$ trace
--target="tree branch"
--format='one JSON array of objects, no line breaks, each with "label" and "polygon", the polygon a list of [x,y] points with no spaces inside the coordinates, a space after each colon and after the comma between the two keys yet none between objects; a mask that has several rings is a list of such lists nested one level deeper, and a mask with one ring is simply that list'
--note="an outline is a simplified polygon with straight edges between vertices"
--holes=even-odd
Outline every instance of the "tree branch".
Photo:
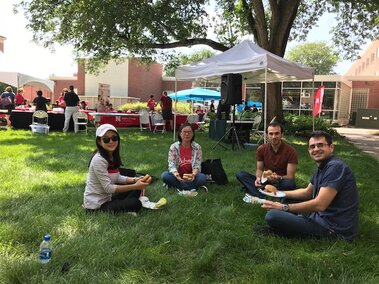
[{"label": "tree branch", "polygon": [[[133,44],[133,48],[152,49],[166,49],[182,47],[184,46],[189,47],[189,46],[203,44],[208,46],[216,50],[222,51],[226,51],[230,48],[213,40],[205,38],[194,38],[190,39],[185,39],[168,43],[149,43]],[[127,40],[125,36],[119,35],[118,36],[119,38]]]}]

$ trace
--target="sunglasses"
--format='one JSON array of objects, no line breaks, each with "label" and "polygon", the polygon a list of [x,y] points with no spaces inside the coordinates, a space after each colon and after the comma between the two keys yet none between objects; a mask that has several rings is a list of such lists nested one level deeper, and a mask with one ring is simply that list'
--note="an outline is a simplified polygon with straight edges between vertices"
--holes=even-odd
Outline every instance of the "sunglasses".
[{"label": "sunglasses", "polygon": [[118,137],[119,136],[115,135],[111,137],[102,137],[102,139],[103,143],[108,144],[111,140],[115,142],[118,141]]}]

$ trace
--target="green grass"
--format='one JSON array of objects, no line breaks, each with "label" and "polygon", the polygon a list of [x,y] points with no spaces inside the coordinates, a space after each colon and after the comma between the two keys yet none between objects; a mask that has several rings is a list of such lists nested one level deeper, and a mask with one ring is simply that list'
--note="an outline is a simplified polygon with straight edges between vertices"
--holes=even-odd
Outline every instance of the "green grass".
[{"label": "green grass", "polygon": [[[317,240],[293,240],[277,237],[265,237],[253,234],[251,225],[263,222],[265,211],[256,205],[245,204],[242,200],[243,195],[234,174],[243,168],[255,172],[255,149],[244,149],[240,151],[225,150],[219,146],[212,150],[215,141],[208,139],[207,133],[197,133],[197,141],[203,146],[204,158],[221,158],[229,179],[229,184],[225,186],[210,185],[208,193],[200,192],[196,198],[185,198],[163,188],[160,179],[150,186],[148,192],[150,199],[157,200],[164,195],[168,200],[168,205],[162,210],[143,210],[135,217],[125,214],[116,216],[104,213],[88,215],[81,208],[88,162],[94,148],[94,130],[90,129],[89,135],[53,132],[48,135],[31,135],[30,131],[0,130],[0,283],[307,283],[378,283],[379,212],[378,208],[379,162],[341,139],[336,141],[336,154],[350,165],[356,174],[360,197],[360,236],[353,242]],[[122,138],[122,154],[124,166],[142,172],[147,172],[159,178],[162,171],[167,168],[167,152],[172,140],[172,133],[152,134],[131,129],[120,130]],[[307,142],[301,138],[287,137],[287,141],[296,147],[300,156],[297,178],[298,187],[306,185],[315,166],[309,157],[305,146]],[[54,247],[52,262],[43,270],[37,260],[39,245],[45,232],[51,234]],[[65,263],[69,263],[69,271],[61,274],[61,268]]]}]

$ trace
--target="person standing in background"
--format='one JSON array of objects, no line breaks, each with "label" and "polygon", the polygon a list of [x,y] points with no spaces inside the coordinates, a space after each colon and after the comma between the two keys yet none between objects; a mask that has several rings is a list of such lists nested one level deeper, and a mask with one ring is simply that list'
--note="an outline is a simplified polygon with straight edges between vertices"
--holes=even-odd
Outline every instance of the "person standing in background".
[{"label": "person standing in background", "polygon": [[15,106],[18,106],[23,105],[24,101],[23,92],[24,92],[23,88],[19,88],[15,97]]},{"label": "person standing in background", "polygon": [[214,100],[211,100],[210,108],[209,111],[215,113],[215,111]]},{"label": "person standing in background", "polygon": [[36,96],[33,100],[33,104],[35,107],[35,111],[37,111],[39,110],[47,112],[47,105],[49,100],[44,97],[43,96],[43,92],[40,90],[38,90],[37,93],[37,98]]},{"label": "person standing in background", "polygon": [[7,121],[7,125],[10,126],[10,123],[9,116],[11,112],[15,107],[14,101],[15,97],[15,95],[11,86],[7,86],[9,87],[6,87],[4,92],[1,94],[0,99],[2,108],[8,110],[8,112],[6,116]]},{"label": "person standing in background", "polygon": [[147,102],[147,106],[150,113],[154,113],[156,104],[156,100],[155,102],[154,97],[155,96],[151,95],[149,100]]},{"label": "person standing in background", "polygon": [[65,120],[64,125],[63,132],[67,132],[69,127],[70,121],[71,118],[74,113],[78,112],[78,104],[80,100],[78,96],[74,91],[74,87],[75,86],[71,85],[69,87],[69,92],[66,93],[64,97],[65,105],[66,103],[65,116]]},{"label": "person standing in background", "polygon": [[58,97],[59,106],[64,108],[66,106],[65,103],[64,98],[65,94],[69,91],[68,90],[67,88],[63,88],[62,92],[61,93],[59,99]]},{"label": "person standing in background", "polygon": [[163,91],[162,96],[160,100],[160,104],[162,109],[162,115],[164,122],[165,120],[166,125],[169,124],[170,128],[169,130],[173,130],[172,117],[173,116],[172,111],[172,99],[167,95],[167,91]]}]

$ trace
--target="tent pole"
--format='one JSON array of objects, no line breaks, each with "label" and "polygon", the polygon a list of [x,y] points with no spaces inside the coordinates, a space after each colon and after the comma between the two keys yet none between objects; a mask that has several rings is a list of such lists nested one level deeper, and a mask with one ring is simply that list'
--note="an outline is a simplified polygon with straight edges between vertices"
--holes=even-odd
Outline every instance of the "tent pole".
[{"label": "tent pole", "polygon": [[264,143],[266,143],[266,133],[267,117],[267,66],[265,69],[265,92],[264,97],[265,95],[264,108],[264,131],[263,129],[264,133]]},{"label": "tent pole", "polygon": [[312,81],[312,131],[315,131],[315,116],[313,114],[313,110],[315,106],[315,76],[313,76]]},{"label": "tent pole", "polygon": [[177,79],[175,79],[175,105],[174,109],[175,111],[174,115],[173,128],[173,141],[175,141],[176,137],[176,122],[177,106]]}]

